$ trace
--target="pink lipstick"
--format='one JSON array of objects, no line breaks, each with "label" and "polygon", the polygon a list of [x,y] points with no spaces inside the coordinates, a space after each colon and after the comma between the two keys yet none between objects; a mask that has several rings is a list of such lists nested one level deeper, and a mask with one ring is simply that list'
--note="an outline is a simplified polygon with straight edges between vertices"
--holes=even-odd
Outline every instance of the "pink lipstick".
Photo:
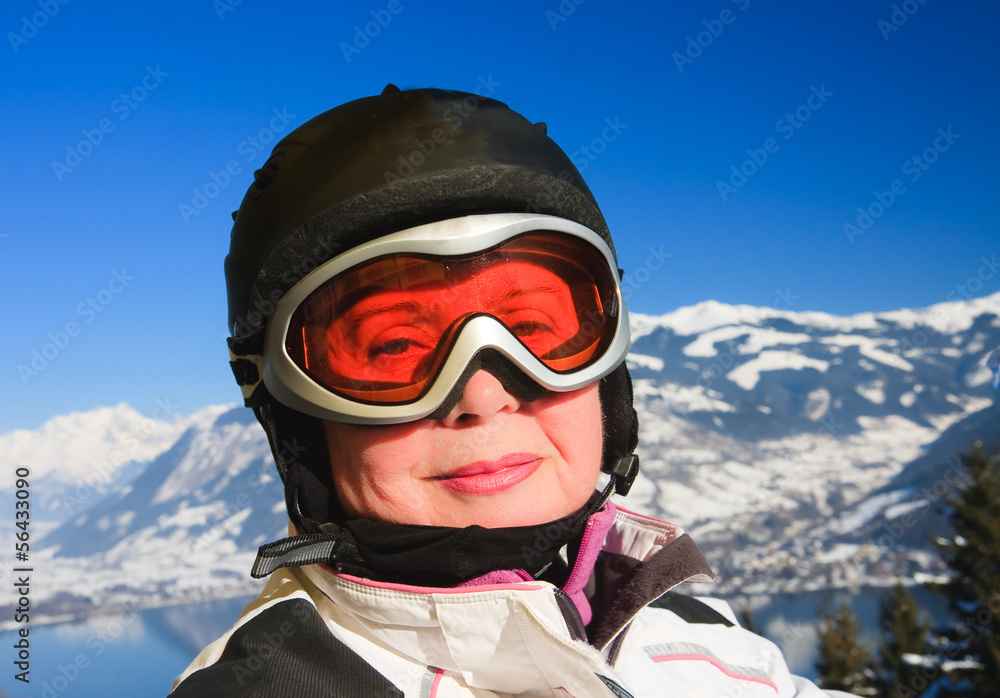
[{"label": "pink lipstick", "polygon": [[535,454],[522,453],[524,454],[511,454],[497,460],[476,462],[453,470],[442,476],[435,478],[454,491],[466,494],[491,494],[500,492],[510,488],[526,479],[537,470],[543,460]]}]

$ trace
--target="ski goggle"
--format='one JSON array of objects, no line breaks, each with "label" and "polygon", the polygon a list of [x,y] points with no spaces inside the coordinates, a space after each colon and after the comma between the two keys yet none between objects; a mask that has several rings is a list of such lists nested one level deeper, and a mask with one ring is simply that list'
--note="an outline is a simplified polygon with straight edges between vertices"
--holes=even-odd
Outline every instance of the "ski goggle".
[{"label": "ski goggle", "polygon": [[354,248],[324,264],[305,277],[278,302],[265,334],[262,379],[273,397],[295,409],[323,419],[360,424],[402,423],[426,417],[443,404],[473,359],[488,348],[548,390],[569,391],[584,387],[608,374],[624,360],[629,344],[627,315],[611,250],[595,232],[565,219],[529,214],[490,214],[441,221],[385,236]]}]

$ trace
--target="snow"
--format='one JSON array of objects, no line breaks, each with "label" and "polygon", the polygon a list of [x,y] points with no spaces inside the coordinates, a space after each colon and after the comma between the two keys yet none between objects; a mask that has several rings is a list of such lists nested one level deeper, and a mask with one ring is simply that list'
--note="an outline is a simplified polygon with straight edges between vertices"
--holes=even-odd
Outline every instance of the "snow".
[{"label": "snow", "polygon": [[926,655],[909,653],[903,653],[900,658],[907,664],[911,666],[919,666],[934,670],[937,670],[937,664],[934,658]]},{"label": "snow", "polygon": [[861,528],[882,511],[893,504],[910,495],[910,490],[904,489],[890,492],[866,499],[853,509],[847,512],[838,519],[828,525],[829,530],[836,535]]},{"label": "snow", "polygon": [[735,412],[735,407],[721,400],[721,394],[712,390],[696,386],[686,386],[667,382],[657,385],[646,379],[640,379],[635,381],[633,388],[635,396],[644,398],[657,397],[673,410],[679,413],[687,413],[700,411],[711,412]]},{"label": "snow", "polygon": [[924,499],[920,499],[914,501],[891,505],[884,510],[884,517],[888,520],[892,520],[905,515],[912,511],[917,511],[922,509],[928,505],[928,500]]},{"label": "snow", "polygon": [[161,516],[157,522],[158,529],[201,527],[218,518],[225,508],[221,502],[214,502],[210,504],[199,506],[188,506],[186,502],[182,502],[179,509],[172,515]]},{"label": "snow", "polygon": [[858,394],[870,401],[876,404],[883,404],[886,398],[885,391],[885,381],[881,380],[858,385],[854,388]]},{"label": "snow", "polygon": [[745,305],[734,306],[721,303],[713,300],[709,300],[659,316],[652,316],[636,314],[630,314],[633,341],[661,326],[671,327],[678,335],[695,335],[724,325],[755,324],[763,317],[772,317],[778,314],[777,311]]},{"label": "snow", "polygon": [[930,427],[916,423],[897,414],[879,418],[864,416],[858,416],[857,421],[864,431],[847,439],[848,443],[861,447],[856,465],[864,464],[870,468],[874,465],[881,465],[887,468],[894,474],[898,473],[904,464],[912,461],[922,453],[922,446],[933,441],[939,433],[963,416],[959,412],[940,419],[942,426],[937,425]]},{"label": "snow", "polygon": [[831,396],[828,390],[824,388],[820,388],[810,392],[807,396],[805,406],[805,413],[808,419],[815,421],[821,418],[827,411],[831,402]]},{"label": "snow", "polygon": [[861,546],[856,544],[845,544],[841,543],[833,546],[830,551],[825,552],[819,556],[818,561],[824,563],[843,562],[847,562],[855,558]]},{"label": "snow", "polygon": [[983,670],[984,668],[983,664],[974,660],[968,659],[961,660],[954,660],[942,662],[940,669],[945,674],[953,672],[960,671]]},{"label": "snow", "polygon": [[942,334],[955,334],[968,330],[973,324],[976,318],[985,313],[990,313],[1000,316],[1000,291],[991,295],[980,298],[939,303],[921,310],[903,310],[880,313],[881,318],[895,322],[906,328],[916,328],[924,324]]},{"label": "snow", "polygon": [[823,330],[852,332],[877,329],[885,323],[892,323],[903,329],[916,329],[928,325],[932,331],[944,334],[954,334],[968,330],[977,317],[987,312],[1000,316],[1000,291],[989,296],[965,301],[944,302],[922,309],[907,309],[875,313],[868,312],[847,316],[840,316],[814,311],[780,311],[773,308],[742,305],[730,305],[711,300],[675,310],[658,316],[635,313],[629,315],[634,340],[650,333],[660,327],[670,327],[677,335],[696,335],[721,327],[732,325],[759,325],[766,320],[780,318],[801,326],[809,326]]},{"label": "snow", "polygon": [[913,582],[918,585],[925,586],[945,584],[951,581],[947,575],[934,575],[918,572],[912,575]]},{"label": "snow", "polygon": [[993,376],[992,371],[984,366],[980,365],[970,370],[965,379],[965,385],[970,388],[975,388],[987,384],[992,384],[993,380]]},{"label": "snow", "polygon": [[627,357],[629,368],[641,367],[648,368],[654,371],[662,371],[665,365],[663,359],[656,357],[634,353],[629,353]]},{"label": "snow", "polygon": [[229,478],[215,478],[216,473],[205,469],[202,463],[216,458],[218,453],[226,453],[228,475],[234,476],[247,468],[250,463],[270,456],[270,450],[262,435],[255,441],[246,440],[247,431],[246,426],[236,423],[216,430],[201,430],[193,434],[192,442],[183,458],[160,487],[153,500],[153,504],[168,501],[182,494],[197,490],[215,479],[215,491],[204,492],[205,496],[214,496],[229,483]]},{"label": "snow", "polygon": [[[856,335],[838,335],[818,338],[821,343],[846,347],[856,346],[861,354],[874,361],[896,368],[910,372],[914,371],[914,366],[909,362],[895,354],[890,353],[879,348],[879,343],[873,338]],[[896,347],[898,342],[883,339],[883,342]]]},{"label": "snow", "polygon": [[760,352],[758,356],[735,368],[727,374],[727,378],[746,390],[752,390],[759,380],[762,372],[788,369],[799,370],[806,368],[813,368],[824,372],[829,366],[828,362],[789,351],[768,350]]},{"label": "snow", "polygon": [[[52,476],[62,481],[83,482],[89,476],[95,476],[108,483],[118,470],[131,461],[145,462],[151,460],[167,449],[189,425],[189,419],[176,414],[172,422],[146,418],[125,402],[113,407],[100,407],[88,412],[77,412],[53,417],[36,430],[16,430],[0,435],[0,450],[8,462],[29,468],[35,480]],[[13,488],[13,479],[0,484],[0,489]]]},{"label": "snow", "polygon": [[965,412],[975,412],[984,409],[994,403],[993,400],[989,398],[964,396],[959,396],[950,394],[944,399],[959,407]]},{"label": "snow", "polygon": [[769,328],[749,327],[741,325],[722,327],[700,334],[695,341],[691,342],[683,348],[683,353],[688,356],[697,357],[712,357],[718,353],[714,345],[718,343],[746,336],[746,341],[739,347],[739,354],[757,354],[766,348],[790,344],[800,344],[814,340],[808,334],[782,332]]}]

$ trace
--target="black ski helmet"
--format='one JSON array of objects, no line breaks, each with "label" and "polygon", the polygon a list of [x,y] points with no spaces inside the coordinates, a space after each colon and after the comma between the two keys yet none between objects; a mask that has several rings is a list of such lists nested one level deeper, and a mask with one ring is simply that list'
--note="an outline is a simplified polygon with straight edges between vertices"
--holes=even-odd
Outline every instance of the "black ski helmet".
[{"label": "black ski helmet", "polygon": [[[546,134],[545,124],[533,124],[501,102],[469,93],[436,89],[401,90],[390,84],[380,95],[359,99],[331,109],[298,127],[277,144],[255,178],[234,217],[230,251],[225,263],[229,308],[231,365],[247,401],[265,430],[285,489],[288,514],[300,531],[311,532],[342,517],[331,475],[325,435],[320,421],[277,402],[260,380],[259,366],[245,358],[262,352],[263,334],[276,302],[308,273],[326,261],[355,246],[402,229],[464,215],[495,213],[538,213],[562,217],[589,227],[614,249],[605,220],[593,196],[567,155]],[[624,362],[601,381],[600,392],[605,431],[603,468],[610,473],[620,458],[632,454],[637,443],[637,418],[632,402],[631,382]]]}]

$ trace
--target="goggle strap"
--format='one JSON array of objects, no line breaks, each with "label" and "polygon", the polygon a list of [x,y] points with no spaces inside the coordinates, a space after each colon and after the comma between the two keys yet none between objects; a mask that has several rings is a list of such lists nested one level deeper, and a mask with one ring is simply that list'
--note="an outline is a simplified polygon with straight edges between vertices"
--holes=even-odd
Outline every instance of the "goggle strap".
[{"label": "goggle strap", "polygon": [[245,356],[257,354],[263,354],[265,339],[265,330],[262,328],[250,334],[242,337],[228,337],[227,342],[231,355],[238,356]]}]

